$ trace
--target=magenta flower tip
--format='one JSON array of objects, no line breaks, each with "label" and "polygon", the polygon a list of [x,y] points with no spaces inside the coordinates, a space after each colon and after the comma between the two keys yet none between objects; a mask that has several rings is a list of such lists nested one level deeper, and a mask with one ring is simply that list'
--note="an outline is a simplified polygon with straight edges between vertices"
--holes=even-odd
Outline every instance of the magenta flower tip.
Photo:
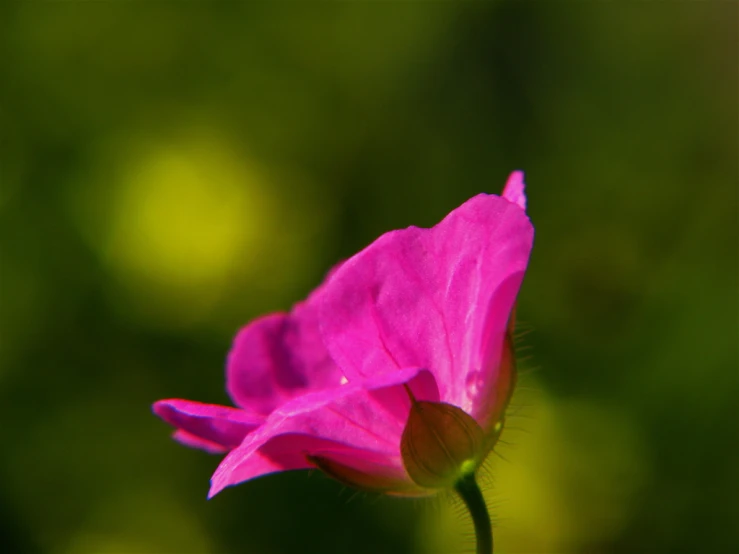
[{"label": "magenta flower tip", "polygon": [[524,172],[519,170],[518,170],[511,173],[503,190],[503,197],[516,204],[525,211],[527,206],[526,204],[527,200],[525,194]]}]

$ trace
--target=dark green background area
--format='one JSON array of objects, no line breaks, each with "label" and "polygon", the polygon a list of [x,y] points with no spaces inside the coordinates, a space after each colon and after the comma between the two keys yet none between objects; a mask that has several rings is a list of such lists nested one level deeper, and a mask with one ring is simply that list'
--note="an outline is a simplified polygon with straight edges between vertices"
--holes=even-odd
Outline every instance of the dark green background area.
[{"label": "dark green background area", "polygon": [[[430,552],[424,541],[424,505],[390,498],[357,496],[316,472],[265,477],[204,500],[218,458],[191,451],[168,439],[168,428],[149,413],[157,398],[179,397],[224,404],[222,363],[237,327],[261,313],[287,308],[311,290],[330,266],[389,230],[413,224],[428,227],[477,192],[499,192],[510,171],[524,169],[528,183],[529,211],[537,232],[531,265],[519,300],[519,317],[535,330],[525,338],[532,351],[536,380],[556,413],[564,405],[600,409],[637,439],[640,480],[629,477],[634,468],[621,462],[619,438],[593,419],[571,417],[570,439],[544,460],[548,482],[560,491],[553,516],[566,513],[573,528],[561,551],[607,553],[737,552],[739,514],[738,57],[736,2],[18,2],[0,4],[0,552],[85,553],[214,553],[292,554]],[[195,256],[172,273],[151,273],[159,253],[185,252],[193,235],[177,230],[178,196],[166,191],[154,199],[173,198],[172,205],[154,205],[154,224],[141,215],[151,207],[119,201],[161,152],[175,152],[205,199],[229,178],[236,183],[228,190],[246,203],[263,195],[274,208],[245,211],[245,252],[222,266]],[[611,494],[638,481],[618,510],[618,525],[609,528]],[[129,258],[127,237],[160,224],[169,240],[141,236]],[[561,459],[579,459],[583,447],[593,464],[564,472]]]}]

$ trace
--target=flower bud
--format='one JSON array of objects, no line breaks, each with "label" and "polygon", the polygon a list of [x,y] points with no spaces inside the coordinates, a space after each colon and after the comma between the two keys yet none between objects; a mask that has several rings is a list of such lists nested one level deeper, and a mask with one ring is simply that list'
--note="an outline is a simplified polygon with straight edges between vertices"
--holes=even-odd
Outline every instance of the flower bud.
[{"label": "flower bud", "polygon": [[484,432],[478,423],[469,415],[461,409],[451,404],[415,400],[412,396],[410,413],[401,440],[401,454],[406,471],[413,481],[422,487],[431,488],[443,488],[452,487],[462,477],[475,471],[486,453]]}]

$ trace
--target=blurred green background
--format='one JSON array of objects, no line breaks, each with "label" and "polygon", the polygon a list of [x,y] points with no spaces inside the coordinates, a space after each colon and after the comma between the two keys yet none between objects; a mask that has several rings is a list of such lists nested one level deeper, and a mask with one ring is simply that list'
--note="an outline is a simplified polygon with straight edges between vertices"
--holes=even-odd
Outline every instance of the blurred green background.
[{"label": "blurred green background", "polygon": [[237,327],[259,314],[286,308],[309,292],[331,265],[392,228],[431,224],[479,191],[499,192],[510,170],[524,168],[537,240],[518,312],[528,329],[524,367],[541,369],[525,377],[504,462],[495,462],[487,491],[495,512],[500,553],[736,552],[739,547],[739,402],[737,246],[738,4],[734,2],[328,2],[284,3],[157,1],[0,3],[0,411],[3,449],[0,461],[0,551],[11,553],[91,554],[247,553],[453,553],[468,524],[442,501],[437,504],[357,495],[317,473],[297,472],[263,478],[204,500],[218,458],[174,444],[167,426],[150,414],[151,401],[172,396],[225,404],[223,361]]}]

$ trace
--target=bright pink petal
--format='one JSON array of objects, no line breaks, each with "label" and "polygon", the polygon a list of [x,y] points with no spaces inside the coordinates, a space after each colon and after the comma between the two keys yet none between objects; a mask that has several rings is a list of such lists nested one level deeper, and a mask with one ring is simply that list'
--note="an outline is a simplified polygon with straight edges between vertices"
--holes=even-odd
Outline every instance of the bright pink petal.
[{"label": "bright pink petal", "polygon": [[222,462],[213,478],[209,499],[224,488],[276,472],[316,468],[309,458],[313,456],[322,457],[345,465],[375,478],[396,481],[397,485],[397,492],[415,488],[405,472],[400,456],[347,446],[341,443],[316,436],[296,433],[278,434],[267,439],[262,445],[243,456],[243,452],[233,453],[234,464],[226,470],[221,471]]},{"label": "bright pink petal", "polygon": [[277,407],[298,395],[339,385],[343,375],[330,357],[322,341],[319,330],[317,301],[324,287],[320,287],[304,302],[297,304],[289,314],[271,314],[255,320],[240,331],[235,339],[227,364],[227,389],[235,404],[255,412],[267,415]]},{"label": "bright pink petal", "polygon": [[514,171],[510,175],[504,188],[502,196],[506,199],[516,204],[525,211],[527,206],[527,201],[524,190],[525,190],[524,175],[523,171]]},{"label": "bright pink petal", "polygon": [[441,400],[458,406],[474,417],[485,395],[495,383],[503,335],[513,302],[527,265],[533,239],[533,228],[524,211],[516,204],[497,196],[481,194],[468,201],[431,229],[410,228],[385,234],[364,250],[344,263],[327,285],[321,309],[321,325],[324,341],[333,358],[350,380],[380,375],[409,367],[427,367],[436,378]]},{"label": "bright pink petal", "polygon": [[357,460],[372,459],[375,466],[379,458],[395,471],[402,471],[399,447],[401,435],[410,405],[407,393],[399,384],[409,383],[415,395],[427,393],[429,376],[420,368],[409,368],[324,390],[311,392],[297,397],[276,409],[262,426],[247,436],[240,446],[231,451],[222,461],[211,480],[211,497],[226,487],[274,471],[309,467],[305,456],[324,455],[328,452],[340,452]]},{"label": "bright pink petal", "polygon": [[220,444],[199,437],[182,429],[178,429],[173,433],[172,437],[178,442],[188,447],[203,450],[212,454],[222,454],[228,452],[230,448]]},{"label": "bright pink petal", "polygon": [[469,413],[487,430],[497,423],[497,419],[507,406],[499,404],[506,394],[510,393],[510,377],[501,374],[502,371],[512,371],[502,365],[513,361],[504,357],[503,352],[510,314],[514,309],[516,298],[524,276],[523,272],[516,272],[507,277],[496,290],[484,312],[485,322],[481,337],[481,362],[479,368],[468,372],[465,384],[468,396],[472,401],[472,407]]},{"label": "bright pink petal", "polygon": [[239,445],[247,434],[252,431],[265,420],[262,416],[251,414],[243,410],[217,405],[205,404],[197,402],[177,399],[157,401],[153,406],[154,413],[168,423],[179,429],[175,434],[175,439],[189,446],[200,448],[210,452],[227,451]]}]

